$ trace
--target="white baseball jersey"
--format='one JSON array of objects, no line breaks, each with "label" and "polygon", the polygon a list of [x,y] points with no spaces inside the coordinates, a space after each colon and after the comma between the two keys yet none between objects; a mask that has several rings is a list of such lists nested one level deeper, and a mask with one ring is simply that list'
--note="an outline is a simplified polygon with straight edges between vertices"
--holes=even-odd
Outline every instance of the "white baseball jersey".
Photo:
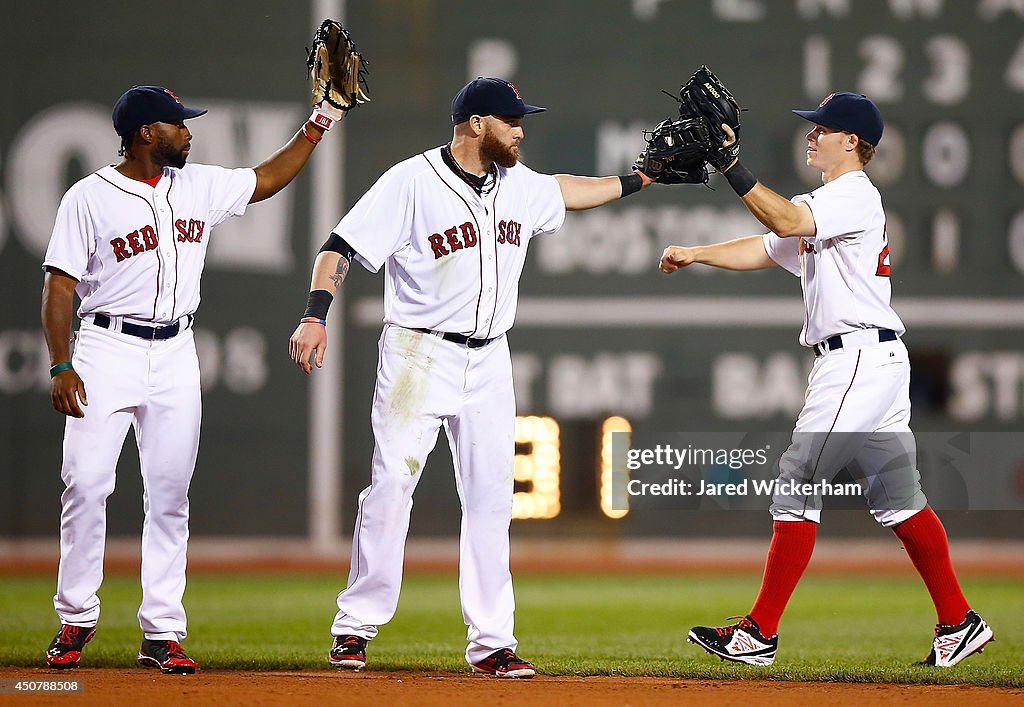
[{"label": "white baseball jersey", "polygon": [[338,223],[333,232],[347,241],[357,252],[357,258],[368,269],[376,273],[385,262],[385,322],[409,328],[423,328],[467,335],[474,338],[495,338],[513,326],[518,298],[518,287],[530,238],[559,229],[567,212],[556,178],[540,174],[519,163],[510,168],[496,167],[497,175],[480,195],[444,163],[440,147],[400,162],[386,172]]},{"label": "white baseball jersey", "polygon": [[99,313],[162,325],[195,313],[200,301],[200,283],[211,229],[230,216],[243,214],[257,184],[254,170],[247,168],[231,170],[216,166],[189,164],[180,169],[166,167],[156,187],[124,176],[110,165],[78,181],[63,197],[43,265],[62,270],[80,281],[75,290],[81,299],[79,317]]},{"label": "white baseball jersey", "polygon": [[805,308],[805,319],[799,342],[805,346],[812,346],[834,335],[870,328],[891,329],[901,336],[906,328],[890,305],[891,293],[889,254],[885,216],[879,192],[862,169],[844,174],[813,191],[793,198],[793,203],[806,203],[812,211],[816,226],[816,235],[811,238],[782,238],[770,232],[763,236],[766,251],[775,262],[801,279]]}]

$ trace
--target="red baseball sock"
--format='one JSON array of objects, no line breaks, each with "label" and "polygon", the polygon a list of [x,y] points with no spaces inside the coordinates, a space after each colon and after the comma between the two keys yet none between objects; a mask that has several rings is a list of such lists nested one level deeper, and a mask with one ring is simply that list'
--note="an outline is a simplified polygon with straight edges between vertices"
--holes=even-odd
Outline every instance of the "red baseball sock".
[{"label": "red baseball sock", "polygon": [[768,554],[760,592],[749,615],[758,625],[764,637],[777,635],[779,622],[787,604],[811,558],[815,542],[817,524],[810,521],[775,521],[772,541]]},{"label": "red baseball sock", "polygon": [[929,506],[893,528],[926,585],[936,609],[939,624],[956,625],[964,620],[970,607],[963,594],[951,562],[947,534],[939,518]]}]

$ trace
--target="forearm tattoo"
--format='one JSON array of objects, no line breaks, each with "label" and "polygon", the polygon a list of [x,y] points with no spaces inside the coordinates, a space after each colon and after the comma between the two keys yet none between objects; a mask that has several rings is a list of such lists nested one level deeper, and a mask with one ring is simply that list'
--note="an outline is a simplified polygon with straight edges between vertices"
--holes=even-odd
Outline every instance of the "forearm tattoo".
[{"label": "forearm tattoo", "polygon": [[330,280],[334,283],[336,293],[339,290],[347,277],[350,267],[350,262],[348,258],[342,257],[339,261],[337,267],[336,272],[330,276]]}]

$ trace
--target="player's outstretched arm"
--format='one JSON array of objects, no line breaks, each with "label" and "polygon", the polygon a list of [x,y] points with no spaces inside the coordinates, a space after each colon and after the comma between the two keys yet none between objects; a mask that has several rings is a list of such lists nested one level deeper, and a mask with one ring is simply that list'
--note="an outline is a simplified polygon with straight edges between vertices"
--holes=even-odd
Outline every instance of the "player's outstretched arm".
[{"label": "player's outstretched arm", "polygon": [[588,209],[600,206],[623,197],[648,186],[652,183],[651,179],[635,171],[634,174],[623,177],[614,176],[602,177],[590,177],[561,174],[554,175],[559,184],[566,209],[571,211]]},{"label": "player's outstretched arm", "polygon": [[[795,204],[758,181],[753,176],[739,161],[738,157],[726,167],[722,169],[722,173],[753,216],[766,227],[781,237],[813,237],[816,232],[816,227],[811,209],[804,203]],[[736,142],[736,135],[726,123],[721,126],[727,137],[723,144],[723,150]]]},{"label": "player's outstretched arm", "polygon": [[663,253],[659,267],[662,272],[670,273],[694,263],[698,263],[729,270],[744,271],[770,268],[777,265],[766,252],[762,236],[754,235],[713,245],[689,247],[672,245],[668,246]]},{"label": "player's outstretched arm", "polygon": [[[306,312],[289,340],[289,354],[292,359],[308,376],[312,371],[314,363],[317,368],[322,367],[327,345],[326,320],[330,304],[347,277],[351,263],[351,255],[345,255],[334,250],[327,249],[320,252],[314,263]],[[332,235],[325,248],[337,237]]]},{"label": "player's outstretched arm", "polygon": [[44,333],[49,350],[51,370],[51,399],[54,409],[62,414],[78,418],[85,417],[80,405],[88,405],[84,383],[71,366],[70,348],[69,344],[74,294],[78,280],[60,270],[48,267],[44,279],[41,314]]},{"label": "player's outstretched arm", "polygon": [[[270,157],[254,168],[256,175],[256,187],[249,203],[259,202],[274,195],[290,183],[306,164],[316,145],[324,137],[325,131],[309,120],[285,145]],[[338,110],[335,122],[340,122],[345,114]]]}]

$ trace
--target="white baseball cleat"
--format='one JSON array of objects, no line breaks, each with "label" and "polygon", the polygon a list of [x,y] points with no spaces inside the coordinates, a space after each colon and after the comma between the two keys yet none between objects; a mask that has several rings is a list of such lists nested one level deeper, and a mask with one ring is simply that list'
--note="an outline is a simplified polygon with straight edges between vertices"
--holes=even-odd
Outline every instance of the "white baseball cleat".
[{"label": "white baseball cleat", "polygon": [[747,615],[737,623],[726,627],[715,627],[695,626],[688,632],[688,640],[700,646],[710,653],[726,660],[760,666],[771,666],[775,659],[778,643],[778,635],[768,638],[763,636],[757,624]]},{"label": "white baseball cleat", "polygon": [[964,621],[958,625],[936,625],[932,649],[922,664],[940,667],[952,667],[970,655],[983,652],[985,645],[993,640],[993,631],[975,611],[969,610]]}]

